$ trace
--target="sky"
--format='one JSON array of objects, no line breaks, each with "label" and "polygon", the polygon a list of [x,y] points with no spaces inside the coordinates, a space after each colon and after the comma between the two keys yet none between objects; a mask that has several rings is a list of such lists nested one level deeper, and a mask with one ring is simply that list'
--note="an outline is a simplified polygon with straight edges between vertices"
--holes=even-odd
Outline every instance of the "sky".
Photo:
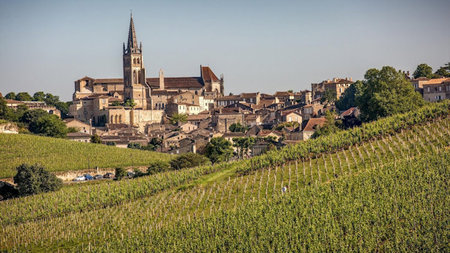
[{"label": "sky", "polygon": [[0,93],[27,91],[32,94],[37,91],[49,92],[66,101],[70,100],[74,91],[74,81],[85,76],[96,78],[123,78],[122,63],[122,43],[127,41],[130,14],[132,10],[138,41],[142,41],[144,61],[148,77],[155,77],[162,68],[166,77],[177,76],[200,76],[200,65],[210,66],[217,76],[224,74],[225,94],[258,91],[266,93],[291,89],[295,91],[310,89],[311,84],[336,77],[362,79],[366,70],[387,65],[413,72],[419,63],[428,63],[434,70],[450,61],[450,0],[406,1],[395,0],[363,1],[342,0],[338,1],[265,1],[206,0],[124,1],[44,1],[0,0]]}]

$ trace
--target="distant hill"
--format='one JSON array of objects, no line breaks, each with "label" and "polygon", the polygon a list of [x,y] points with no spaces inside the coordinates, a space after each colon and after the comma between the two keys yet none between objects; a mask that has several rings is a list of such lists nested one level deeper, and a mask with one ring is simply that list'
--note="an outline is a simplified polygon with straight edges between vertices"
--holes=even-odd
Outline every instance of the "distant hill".
[{"label": "distant hill", "polygon": [[167,154],[154,152],[120,148],[106,145],[76,142],[62,139],[21,134],[0,134],[0,178],[10,177],[14,176],[16,167],[23,163],[33,164],[37,163],[41,164],[51,171],[58,172],[85,169],[98,167],[105,168],[123,166],[144,166],[155,160],[169,160],[171,156]]}]

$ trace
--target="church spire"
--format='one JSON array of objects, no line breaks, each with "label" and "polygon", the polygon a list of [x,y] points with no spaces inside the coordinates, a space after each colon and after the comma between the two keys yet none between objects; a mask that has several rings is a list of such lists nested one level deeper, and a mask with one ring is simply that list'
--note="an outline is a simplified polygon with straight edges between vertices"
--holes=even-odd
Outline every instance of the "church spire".
[{"label": "church spire", "polygon": [[137,45],[136,34],[133,19],[132,12],[130,15],[130,24],[128,38],[128,44],[127,46],[128,50],[133,49],[138,47]]}]

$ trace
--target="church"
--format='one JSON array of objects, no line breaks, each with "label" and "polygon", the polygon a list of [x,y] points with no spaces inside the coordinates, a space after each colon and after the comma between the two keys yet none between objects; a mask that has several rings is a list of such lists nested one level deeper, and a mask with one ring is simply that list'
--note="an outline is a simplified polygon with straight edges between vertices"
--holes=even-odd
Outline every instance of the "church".
[{"label": "church", "polygon": [[[160,123],[165,115],[165,110],[172,97],[186,93],[197,97],[204,103],[213,103],[216,98],[223,96],[224,92],[224,85],[223,74],[219,79],[208,66],[200,66],[200,77],[164,77],[163,69],[159,71],[159,77],[153,78],[147,78],[143,58],[142,42],[138,44],[133,18],[131,15],[127,43],[123,45],[123,78],[107,78],[95,79],[87,76],[75,81],[75,91],[73,95],[73,103],[69,109],[69,114],[79,120],[100,127],[118,124],[124,124],[142,128],[147,124],[154,123]],[[200,108],[207,108],[211,104],[207,104]]]}]

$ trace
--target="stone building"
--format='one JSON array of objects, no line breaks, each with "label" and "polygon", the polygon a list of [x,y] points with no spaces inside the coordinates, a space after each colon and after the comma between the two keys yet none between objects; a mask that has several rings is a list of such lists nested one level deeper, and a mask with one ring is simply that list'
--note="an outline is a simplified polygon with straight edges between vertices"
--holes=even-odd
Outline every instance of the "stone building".
[{"label": "stone building", "polygon": [[321,98],[324,94],[326,90],[330,90],[336,93],[336,98],[339,98],[349,86],[353,83],[352,78],[333,78],[333,80],[326,80],[319,83],[313,83],[311,84],[312,92],[312,98],[313,100],[319,98]]},{"label": "stone building", "polygon": [[144,129],[146,124],[159,123],[163,120],[168,102],[171,97],[181,93],[190,92],[199,98],[197,104],[200,108],[209,107],[214,98],[224,96],[223,75],[219,79],[208,66],[200,66],[200,77],[166,77],[161,69],[158,78],[147,78],[144,64],[142,43],[138,44],[134,22],[131,15],[127,43],[123,45],[123,78],[108,78],[96,79],[87,76],[75,81],[75,91],[73,95],[73,103],[69,109],[69,114],[76,119],[88,123],[91,119],[93,126],[109,126],[113,124],[126,124]]}]

